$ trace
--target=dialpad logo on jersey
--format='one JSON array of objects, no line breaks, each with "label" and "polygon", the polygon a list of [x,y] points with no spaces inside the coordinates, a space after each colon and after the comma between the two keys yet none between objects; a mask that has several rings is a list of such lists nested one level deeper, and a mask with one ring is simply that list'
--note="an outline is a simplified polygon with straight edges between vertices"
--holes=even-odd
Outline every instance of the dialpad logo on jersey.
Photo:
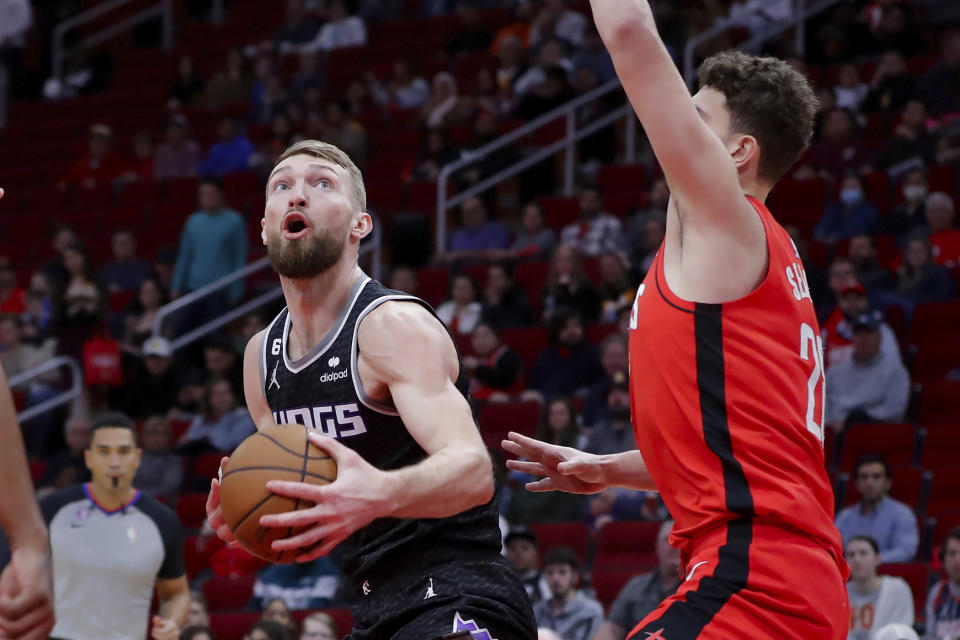
[{"label": "dialpad logo on jersey", "polygon": [[276,424],[302,424],[310,428],[316,429],[321,435],[337,438],[345,438],[365,434],[367,430],[356,403],[341,404],[294,408],[272,412]]},{"label": "dialpad logo on jersey", "polygon": [[325,373],[320,376],[319,381],[322,383],[332,382],[338,380],[345,379],[348,375],[348,369],[342,369],[344,370],[326,373]]},{"label": "dialpad logo on jersey", "polygon": [[464,620],[459,612],[456,612],[452,632],[470,631],[473,640],[496,640],[486,628],[480,628],[478,624],[472,619]]}]

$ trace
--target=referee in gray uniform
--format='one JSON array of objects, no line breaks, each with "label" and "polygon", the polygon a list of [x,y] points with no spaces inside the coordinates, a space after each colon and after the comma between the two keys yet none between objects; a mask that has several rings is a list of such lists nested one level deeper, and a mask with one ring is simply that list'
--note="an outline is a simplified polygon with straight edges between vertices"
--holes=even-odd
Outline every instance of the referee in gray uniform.
[{"label": "referee in gray uniform", "polygon": [[41,509],[50,531],[50,544],[52,550],[56,623],[50,638],[65,640],[144,640],[147,636],[147,620],[155,584],[160,611],[150,621],[149,637],[155,640],[176,640],[189,610],[190,598],[183,557],[183,529],[176,516],[169,508],[139,492],[132,485],[142,451],[137,447],[134,421],[121,413],[105,413],[93,421],[91,443],[84,457],[92,477],[92,482],[65,488],[50,495],[41,502]]}]

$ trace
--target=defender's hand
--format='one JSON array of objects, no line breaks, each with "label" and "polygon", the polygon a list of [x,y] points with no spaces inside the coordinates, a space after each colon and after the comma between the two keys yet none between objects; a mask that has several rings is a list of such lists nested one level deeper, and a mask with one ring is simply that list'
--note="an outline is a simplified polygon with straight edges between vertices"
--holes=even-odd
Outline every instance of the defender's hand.
[{"label": "defender's hand", "polygon": [[180,633],[177,624],[172,620],[162,618],[159,616],[155,615],[152,617],[151,632],[151,636],[152,640],[178,640]]},{"label": "defender's hand", "polygon": [[586,453],[573,448],[546,443],[511,431],[501,444],[504,450],[526,460],[509,460],[505,463],[509,469],[544,477],[539,480],[525,484],[527,490],[533,492],[560,491],[578,494],[592,494],[601,492],[609,486],[604,475],[601,456]]},{"label": "defender's hand", "polygon": [[310,529],[292,537],[274,541],[271,547],[276,550],[304,549],[296,561],[305,562],[329,554],[340,542],[375,519],[388,515],[389,506],[384,501],[386,480],[384,472],[372,466],[357,453],[333,438],[310,432],[308,436],[313,444],[331,456],[338,466],[337,479],[328,485],[319,486],[307,483],[283,481],[269,481],[266,488],[274,493],[315,503],[313,507],[296,511],[262,516],[259,525],[267,527],[298,527],[313,525]]}]

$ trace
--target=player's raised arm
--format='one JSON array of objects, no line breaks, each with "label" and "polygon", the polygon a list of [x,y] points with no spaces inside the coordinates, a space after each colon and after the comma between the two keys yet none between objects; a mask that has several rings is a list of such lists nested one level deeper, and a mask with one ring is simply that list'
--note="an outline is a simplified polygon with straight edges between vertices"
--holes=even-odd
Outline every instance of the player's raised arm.
[{"label": "player's raised arm", "polygon": [[696,105],[658,34],[651,9],[647,0],[591,0],[594,19],[602,39],[611,55],[618,75],[629,99],[646,132],[675,199],[684,225],[705,225],[729,230],[734,233],[749,233],[756,218],[745,201],[738,180],[737,160],[756,152],[756,140],[748,136],[734,136],[727,147],[703,119],[717,118],[723,115]]}]

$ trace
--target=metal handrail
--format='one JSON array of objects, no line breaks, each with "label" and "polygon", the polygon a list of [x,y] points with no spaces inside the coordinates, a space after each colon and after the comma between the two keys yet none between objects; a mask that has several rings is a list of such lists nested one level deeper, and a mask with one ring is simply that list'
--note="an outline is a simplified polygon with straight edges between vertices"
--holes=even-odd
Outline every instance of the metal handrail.
[{"label": "metal handrail", "polygon": [[[518,173],[561,150],[567,150],[564,162],[564,193],[569,196],[573,194],[574,160],[575,143],[621,118],[626,118],[626,162],[633,162],[635,155],[634,142],[637,120],[631,108],[627,105],[614,110],[588,124],[577,128],[576,113],[579,108],[610,93],[622,89],[619,80],[615,78],[503,135],[476,150],[462,153],[460,158],[443,166],[440,170],[437,179],[436,244],[437,252],[445,251],[446,244],[447,211],[505,179]],[[561,117],[566,117],[566,130],[563,138],[517,161],[453,197],[447,197],[447,182],[454,172],[474,164],[479,160],[504,147],[555,121]]]},{"label": "metal handrail", "polygon": [[[789,18],[781,20],[752,36],[736,48],[750,52],[772,38],[795,26],[795,51],[797,55],[803,55],[805,48],[805,31],[806,21],[830,7],[836,4],[841,0],[820,0],[807,7],[809,0],[796,0],[793,15]],[[694,66],[696,49],[705,42],[735,26],[734,22],[727,17],[716,22],[713,26],[689,39],[684,48],[683,71],[684,79],[692,90],[696,79]]]},{"label": "metal handrail", "polygon": [[[94,46],[118,34],[129,30],[147,20],[157,17],[162,17],[162,45],[164,50],[169,50],[172,44],[172,31],[173,21],[171,0],[160,0],[155,4],[119,22],[109,26],[82,40],[76,49],[82,49]],[[135,0],[111,0],[84,11],[57,24],[53,34],[52,53],[53,77],[62,80],[64,60],[74,52],[65,50],[64,39],[67,33],[76,27],[87,23],[107,13],[130,3]]]},{"label": "metal handrail", "polygon": [[9,379],[9,387],[13,389],[31,380],[62,367],[67,367],[71,374],[71,384],[69,389],[65,390],[50,398],[19,413],[17,417],[21,423],[74,400],[83,394],[83,377],[79,364],[74,358],[67,356],[57,356],[47,360],[40,364]]},{"label": "metal handrail", "polygon": [[[152,327],[152,337],[163,336],[163,322],[171,315],[194,302],[210,295],[254,273],[270,268],[270,261],[267,255],[249,264],[169,303],[158,309],[154,317]],[[193,343],[246,314],[282,296],[282,288],[278,285],[205,323],[172,340],[170,345],[174,351]],[[368,239],[359,247],[359,257],[370,255],[370,275],[377,280],[381,277],[382,263],[382,233],[379,217],[373,212],[369,213],[374,221],[373,230]]]}]

